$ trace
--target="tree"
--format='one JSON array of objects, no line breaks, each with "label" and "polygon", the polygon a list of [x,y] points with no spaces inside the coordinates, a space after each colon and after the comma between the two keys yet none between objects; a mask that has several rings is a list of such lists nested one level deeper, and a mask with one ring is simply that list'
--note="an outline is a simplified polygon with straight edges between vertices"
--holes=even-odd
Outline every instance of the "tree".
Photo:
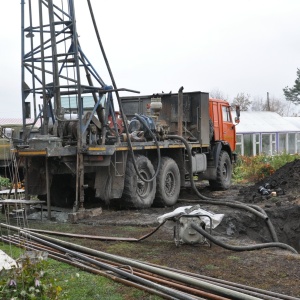
[{"label": "tree", "polygon": [[251,110],[254,111],[268,111],[275,112],[282,116],[287,116],[291,113],[290,110],[291,109],[290,104],[292,103],[284,103],[286,102],[281,99],[273,96],[271,97],[269,99],[269,97],[265,100],[264,101],[262,97],[255,97],[253,101],[252,100]]},{"label": "tree", "polygon": [[296,78],[294,86],[291,88],[288,87],[288,86],[283,89],[283,91],[287,101],[291,101],[293,103],[297,105],[300,104],[300,70],[298,67],[297,72],[297,78]]},{"label": "tree", "polygon": [[223,100],[227,100],[229,98],[223,95],[225,94],[217,88],[215,88],[211,90],[209,94],[211,98],[219,99]]},{"label": "tree", "polygon": [[250,96],[249,94],[240,93],[233,99],[232,106],[237,105],[239,105],[241,111],[247,111],[251,105]]},{"label": "tree", "polygon": [[287,114],[288,108],[287,110],[288,106],[283,102],[279,98],[271,97],[268,102],[270,103],[266,103],[265,110],[267,111],[275,112],[282,116],[284,116]]},{"label": "tree", "polygon": [[251,105],[251,110],[254,111],[264,111],[265,109],[266,103],[263,99],[262,97],[256,96],[252,102]]}]

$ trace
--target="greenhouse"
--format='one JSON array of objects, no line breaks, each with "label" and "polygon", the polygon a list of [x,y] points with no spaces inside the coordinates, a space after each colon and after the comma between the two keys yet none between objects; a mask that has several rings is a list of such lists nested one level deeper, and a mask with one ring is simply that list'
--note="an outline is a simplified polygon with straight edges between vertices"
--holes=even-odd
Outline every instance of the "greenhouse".
[{"label": "greenhouse", "polygon": [[262,111],[258,112],[248,111],[241,111],[240,123],[236,127],[237,137],[236,146],[236,150],[240,155],[253,156],[261,154],[273,155],[279,153],[287,153],[291,154],[300,153],[300,117],[283,117],[274,112]]}]

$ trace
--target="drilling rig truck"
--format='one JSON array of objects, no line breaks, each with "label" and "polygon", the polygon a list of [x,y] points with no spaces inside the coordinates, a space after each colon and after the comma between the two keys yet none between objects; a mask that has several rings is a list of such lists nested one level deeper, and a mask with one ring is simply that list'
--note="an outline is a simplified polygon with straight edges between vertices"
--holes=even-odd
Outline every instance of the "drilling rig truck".
[{"label": "drilling rig truck", "polygon": [[[91,3],[87,1],[93,27],[112,85],[106,85],[84,52],[77,35],[74,0],[49,0],[29,2],[30,6],[21,0],[22,22],[22,91],[23,124],[22,139],[14,143],[14,150],[24,170],[26,196],[34,195],[47,200],[48,205],[73,206],[74,211],[84,208],[84,202],[91,198],[109,202],[117,199],[126,206],[138,208],[146,208],[154,205],[171,206],[176,203],[181,189],[191,180],[199,181],[208,180],[212,189],[226,189],[230,187],[233,164],[236,160],[235,147],[236,140],[235,123],[232,117],[230,104],[225,100],[209,99],[208,93],[200,92],[183,92],[182,86],[177,93],[163,93],[144,96],[132,96],[120,97],[120,92],[136,93],[135,90],[117,87],[101,41]],[[28,123],[28,116],[32,111],[34,122]],[[93,105],[85,106],[86,99],[90,99]],[[32,128],[39,128],[38,133],[31,134]]]}]

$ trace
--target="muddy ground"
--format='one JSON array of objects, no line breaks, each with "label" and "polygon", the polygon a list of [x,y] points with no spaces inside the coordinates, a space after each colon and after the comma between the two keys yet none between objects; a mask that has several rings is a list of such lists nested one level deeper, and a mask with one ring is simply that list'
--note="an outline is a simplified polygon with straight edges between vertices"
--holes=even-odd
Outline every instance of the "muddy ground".
[{"label": "muddy ground", "polygon": [[[201,274],[247,285],[300,298],[300,255],[284,249],[275,247],[252,251],[236,251],[228,250],[216,245],[199,244],[195,245],[184,244],[177,247],[173,240],[173,224],[166,224],[148,238],[137,243],[106,241],[98,241],[87,239],[72,239],[73,242],[82,244],[86,246],[111,253]],[[117,205],[106,206],[102,203],[97,203],[102,206],[103,211],[100,216],[82,220],[75,224],[70,224],[67,220],[68,211],[59,209],[52,211],[52,221],[47,221],[47,212],[44,212],[44,221],[41,222],[32,215],[33,220],[29,220],[30,227],[42,229],[103,236],[132,237],[138,238],[152,231],[158,224],[157,217],[174,209],[181,206],[200,204],[203,209],[216,213],[223,213],[224,217],[220,225],[212,231],[214,237],[226,244],[237,246],[255,245],[261,243],[272,242],[272,238],[265,220],[258,217],[246,210],[232,208],[225,205],[213,205],[201,202],[190,189],[186,188],[181,193],[179,202],[174,207],[137,210],[126,210]],[[234,185],[228,191],[216,192],[211,191],[208,186],[202,184],[199,188],[200,193],[208,197],[225,201],[237,201],[249,204],[254,204],[264,209],[275,229],[279,242],[289,244],[300,253],[300,188],[298,184],[299,178],[300,160],[286,165],[271,176],[256,184],[240,185]],[[261,186],[266,186],[269,194],[264,196],[258,191]]]}]

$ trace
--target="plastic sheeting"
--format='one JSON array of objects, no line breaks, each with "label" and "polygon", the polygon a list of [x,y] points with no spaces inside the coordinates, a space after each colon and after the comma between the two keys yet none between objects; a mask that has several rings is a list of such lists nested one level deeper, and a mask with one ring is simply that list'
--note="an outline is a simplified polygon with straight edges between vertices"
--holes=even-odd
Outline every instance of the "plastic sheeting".
[{"label": "plastic sheeting", "polygon": [[164,215],[158,217],[157,219],[159,223],[162,223],[167,220],[172,220],[173,218],[177,218],[181,216],[182,215],[199,215],[200,219],[205,223],[206,228],[210,228],[210,217],[212,221],[212,229],[216,228],[221,222],[224,216],[224,214],[215,214],[211,212],[201,209],[199,205],[195,205],[197,206],[185,206],[177,208],[172,212],[164,214]]}]

